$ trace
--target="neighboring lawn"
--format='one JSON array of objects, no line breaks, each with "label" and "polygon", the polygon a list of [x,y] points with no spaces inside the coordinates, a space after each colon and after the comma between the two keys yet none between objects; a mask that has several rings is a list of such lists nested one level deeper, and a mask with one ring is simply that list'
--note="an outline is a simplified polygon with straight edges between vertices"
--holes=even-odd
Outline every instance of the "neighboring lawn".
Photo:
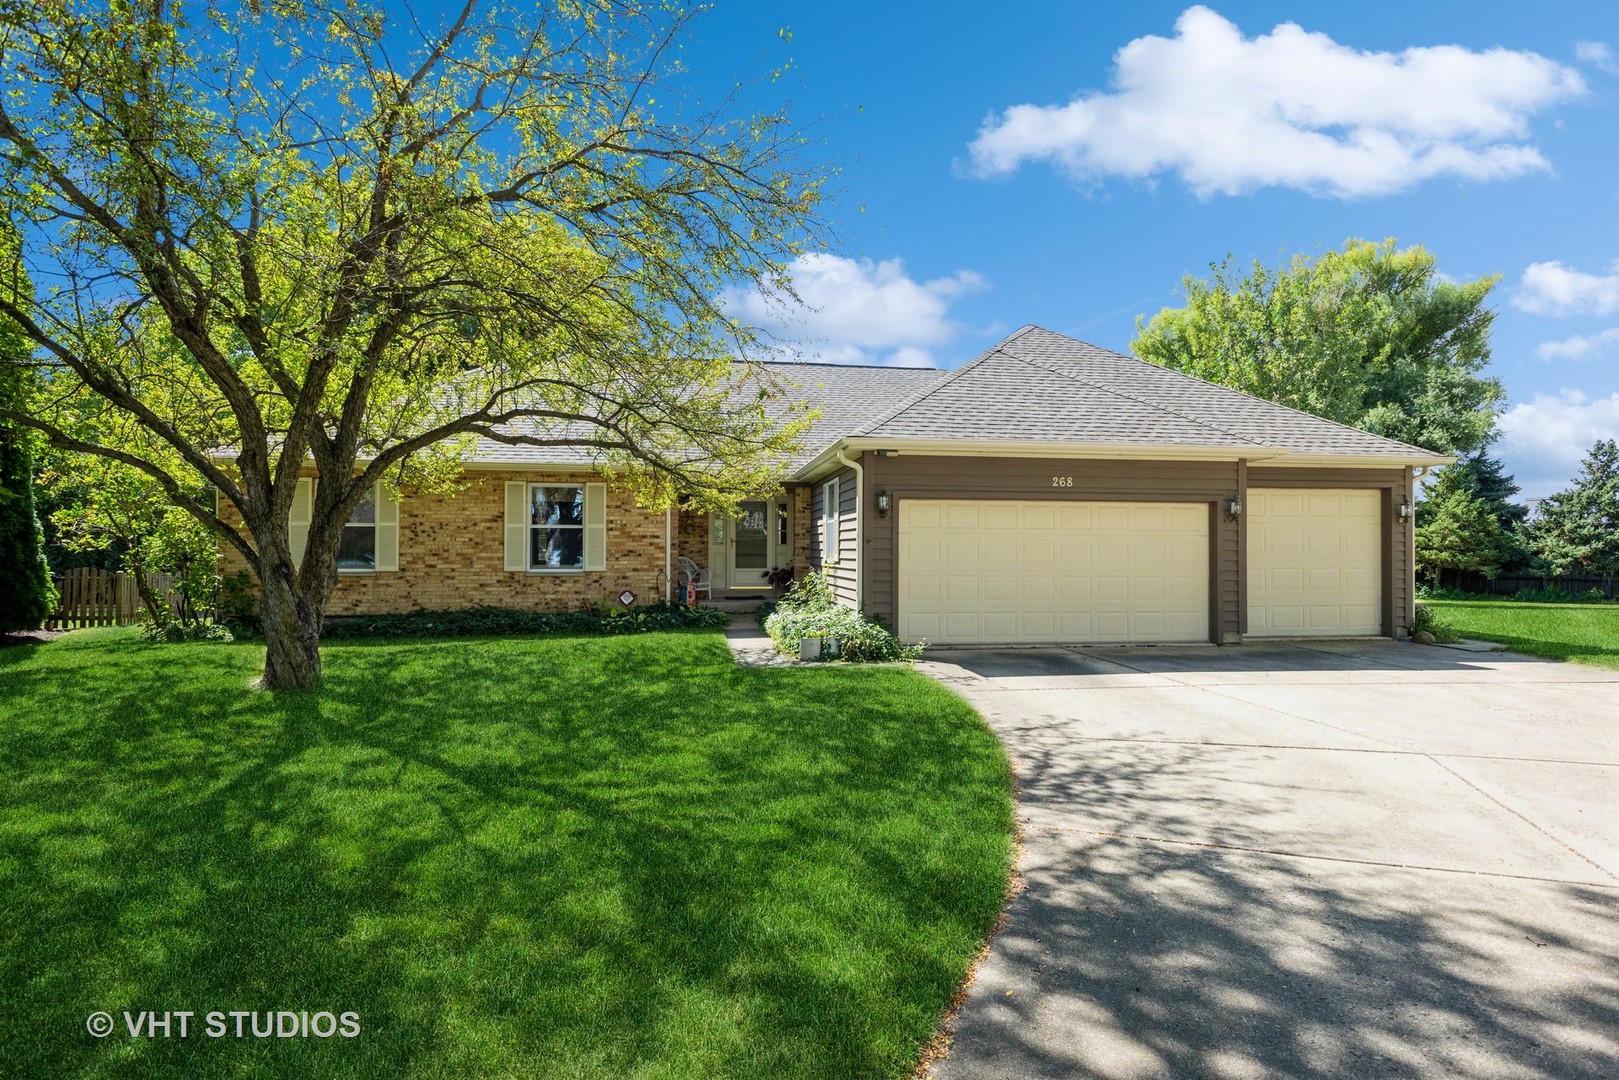
[{"label": "neighboring lawn", "polygon": [[1571,660],[1619,669],[1619,604],[1564,604],[1528,603],[1503,600],[1424,600],[1444,626],[1465,637],[1501,642],[1520,652],[1546,658]]},{"label": "neighboring lawn", "polygon": [[[278,695],[248,690],[263,649],[241,645],[144,646],[125,631],[85,631],[48,645],[0,649],[0,1073],[22,1077],[896,1077],[906,1076],[999,911],[1010,863],[1013,820],[1008,762],[992,734],[962,700],[909,669],[736,669],[718,633],[329,645],[320,690]],[[206,1038],[200,1014],[207,1010],[357,1010],[358,1038]],[[87,1013],[195,1009],[190,1039],[149,1039],[85,1034]]]}]

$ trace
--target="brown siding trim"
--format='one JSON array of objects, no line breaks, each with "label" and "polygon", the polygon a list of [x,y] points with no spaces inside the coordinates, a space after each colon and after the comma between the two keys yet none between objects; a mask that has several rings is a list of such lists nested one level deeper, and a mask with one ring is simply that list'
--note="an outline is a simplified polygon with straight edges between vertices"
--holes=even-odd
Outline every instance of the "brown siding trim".
[{"label": "brown siding trim", "polygon": [[1234,643],[1239,643],[1248,631],[1248,532],[1247,521],[1248,463],[1246,459],[1240,459],[1237,464],[1237,485],[1239,494],[1244,504],[1244,513],[1238,516],[1236,523],[1237,535],[1237,584],[1238,602],[1237,629]]}]

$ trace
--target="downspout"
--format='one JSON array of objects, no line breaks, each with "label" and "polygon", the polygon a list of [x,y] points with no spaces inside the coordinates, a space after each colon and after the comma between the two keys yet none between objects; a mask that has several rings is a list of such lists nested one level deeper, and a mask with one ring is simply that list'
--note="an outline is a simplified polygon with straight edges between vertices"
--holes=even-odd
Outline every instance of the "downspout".
[{"label": "downspout", "polygon": [[673,599],[672,546],[672,519],[673,507],[667,507],[665,517],[665,569],[664,573],[665,595],[665,603],[672,603]]},{"label": "downspout", "polygon": [[859,462],[848,457],[840,445],[836,455],[837,461],[854,472],[856,477],[856,503],[855,530],[857,555],[855,588],[856,612],[863,613],[863,581],[866,569],[862,543],[863,539],[862,518],[864,513],[863,490],[863,468]]}]

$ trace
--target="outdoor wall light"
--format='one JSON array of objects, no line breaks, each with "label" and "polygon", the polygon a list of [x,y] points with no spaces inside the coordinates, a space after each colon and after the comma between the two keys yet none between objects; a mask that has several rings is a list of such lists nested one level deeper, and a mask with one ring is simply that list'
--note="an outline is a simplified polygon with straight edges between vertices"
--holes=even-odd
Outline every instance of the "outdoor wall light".
[{"label": "outdoor wall light", "polygon": [[1402,501],[1397,508],[1397,512],[1400,519],[1410,519],[1413,515],[1413,509],[1412,504],[1408,501]]},{"label": "outdoor wall light", "polygon": [[886,518],[889,512],[891,504],[890,493],[886,490],[879,490],[875,496],[875,504],[879,517]]},{"label": "outdoor wall light", "polygon": [[1243,512],[1243,501],[1240,495],[1228,501],[1227,508],[1228,515],[1232,517],[1240,517]]}]

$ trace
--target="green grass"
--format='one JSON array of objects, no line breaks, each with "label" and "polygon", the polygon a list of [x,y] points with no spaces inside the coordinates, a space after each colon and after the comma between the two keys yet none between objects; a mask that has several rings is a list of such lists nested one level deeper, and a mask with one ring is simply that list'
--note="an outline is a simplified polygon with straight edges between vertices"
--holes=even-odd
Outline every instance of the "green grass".
[{"label": "green grass", "polygon": [[1442,625],[1462,637],[1500,642],[1521,653],[1554,659],[1569,660],[1619,669],[1619,604],[1555,604],[1501,600],[1424,600]]},{"label": "green grass", "polygon": [[[329,645],[320,689],[281,695],[250,690],[263,650],[241,645],[143,646],[127,631],[85,631],[44,646],[0,648],[0,1073],[33,1077],[905,1077],[999,910],[1010,864],[1010,769],[996,740],[963,701],[908,669],[736,669],[717,633]],[[198,1029],[204,1010],[356,1010],[358,1038],[209,1038]],[[86,1033],[89,1012],[198,1010],[185,1041]]]}]

